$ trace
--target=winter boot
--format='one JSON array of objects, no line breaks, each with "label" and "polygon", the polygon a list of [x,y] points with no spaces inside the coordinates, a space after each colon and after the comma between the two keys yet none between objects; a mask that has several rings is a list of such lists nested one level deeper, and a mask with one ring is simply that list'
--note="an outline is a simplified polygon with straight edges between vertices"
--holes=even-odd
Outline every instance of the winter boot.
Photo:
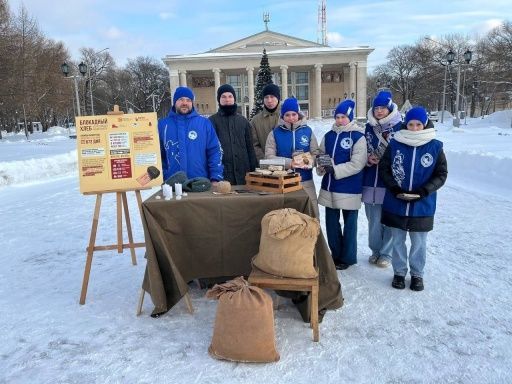
[{"label": "winter boot", "polygon": [[405,287],[405,278],[404,276],[394,275],[394,277],[392,283],[392,287],[398,289],[404,289]]},{"label": "winter boot", "polygon": [[410,289],[414,291],[423,291],[424,289],[423,278],[421,277],[416,276],[412,276],[411,279]]}]

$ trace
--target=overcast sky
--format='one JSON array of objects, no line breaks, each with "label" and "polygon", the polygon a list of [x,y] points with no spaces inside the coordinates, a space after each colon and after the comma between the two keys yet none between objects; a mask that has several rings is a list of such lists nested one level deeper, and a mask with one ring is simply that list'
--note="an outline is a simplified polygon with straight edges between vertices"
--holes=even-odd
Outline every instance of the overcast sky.
[{"label": "overcast sky", "polygon": [[[7,0],[12,11],[18,11],[22,2],[47,37],[64,42],[73,58],[77,60],[81,46],[101,50],[107,47],[118,65],[124,65],[127,59],[142,56],[161,58],[168,54],[200,53],[257,33],[263,30],[262,12],[270,12],[269,29],[278,32],[317,42],[318,1],[297,0],[293,1],[244,1],[110,0]],[[365,45],[376,49],[369,57],[370,72],[376,65],[385,62],[387,53],[393,46],[414,43],[423,36],[437,37],[455,33],[467,35],[473,39],[498,25],[504,20],[512,20],[512,2],[508,0],[476,1],[472,0],[388,1],[332,1],[327,1],[327,22],[328,44],[335,47],[341,47]]]}]

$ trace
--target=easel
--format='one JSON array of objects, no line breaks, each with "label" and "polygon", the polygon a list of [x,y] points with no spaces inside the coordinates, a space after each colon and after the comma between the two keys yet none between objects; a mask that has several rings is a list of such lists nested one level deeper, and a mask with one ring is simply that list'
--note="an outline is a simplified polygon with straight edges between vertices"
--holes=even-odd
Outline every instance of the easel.
[{"label": "easel", "polygon": [[[92,224],[91,232],[89,242],[87,249],[87,256],[79,304],[84,305],[85,303],[92,261],[94,251],[111,250],[117,249],[118,253],[123,253],[124,249],[129,248],[131,253],[132,264],[137,265],[135,250],[138,247],[145,247],[145,243],[134,243],[133,238],[126,193],[128,191],[134,191],[136,196],[140,215],[142,218],[142,200],[140,190],[149,188],[137,188],[139,189],[117,190],[97,192],[86,192],[84,195],[96,194],[96,201]],[[103,245],[99,246],[95,245],[100,210],[103,193],[116,193],[117,211],[117,244],[111,245]],[[123,209],[124,211],[125,219],[128,236],[128,244],[123,244],[122,223]],[[120,115],[125,113],[119,110],[119,106],[114,104],[114,110],[106,113],[110,115]]]},{"label": "easel", "polygon": [[[87,250],[87,256],[79,304],[85,304],[86,297],[91,267],[93,255],[94,251],[111,250],[117,249],[118,253],[123,253],[124,249],[129,248],[131,253],[132,264],[137,265],[135,250],[138,247],[145,247],[145,243],[134,243],[133,238],[130,218],[126,195],[127,190],[120,191],[96,192],[83,193],[85,195],[96,194],[96,201],[89,243]],[[117,211],[117,244],[111,245],[95,245],[100,210],[103,193],[116,193]],[[128,244],[123,244],[122,224],[123,208],[124,212],[126,225],[128,236]],[[136,196],[140,215],[142,216],[142,206],[141,189],[133,189],[127,191],[134,191]]]}]

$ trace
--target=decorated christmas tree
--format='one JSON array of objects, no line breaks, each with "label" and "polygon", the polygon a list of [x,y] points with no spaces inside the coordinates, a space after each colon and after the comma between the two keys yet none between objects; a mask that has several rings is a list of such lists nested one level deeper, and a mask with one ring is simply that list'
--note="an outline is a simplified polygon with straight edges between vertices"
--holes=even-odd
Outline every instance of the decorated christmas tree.
[{"label": "decorated christmas tree", "polygon": [[256,88],[255,91],[254,105],[250,115],[251,118],[263,109],[263,97],[262,93],[265,86],[270,83],[273,83],[272,78],[272,73],[269,64],[267,54],[264,48],[260,63],[260,67],[258,71]]}]

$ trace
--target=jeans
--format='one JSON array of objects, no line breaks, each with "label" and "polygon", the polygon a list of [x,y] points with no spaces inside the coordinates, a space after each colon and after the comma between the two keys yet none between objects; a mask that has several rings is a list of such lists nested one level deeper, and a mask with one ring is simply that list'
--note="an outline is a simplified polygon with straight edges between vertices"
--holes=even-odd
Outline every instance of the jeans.
[{"label": "jeans", "polygon": [[392,261],[393,270],[395,275],[401,276],[405,277],[408,271],[407,263],[407,259],[409,259],[410,274],[416,277],[423,277],[424,269],[426,258],[427,232],[409,232],[409,236],[411,241],[411,248],[408,257],[407,253],[406,238],[408,232],[397,228],[390,228],[392,236],[392,252],[393,256]]},{"label": "jeans", "polygon": [[392,257],[391,230],[387,227],[381,223],[382,205],[380,204],[365,203],[365,211],[368,222],[368,245],[372,252],[372,255],[391,261]]},{"label": "jeans", "polygon": [[342,233],[340,222],[340,209],[334,209],[327,207],[325,209],[325,214],[327,237],[328,243],[332,254],[333,260],[335,264],[346,264],[351,265],[357,263],[357,228],[358,210],[342,210],[344,226]]}]

